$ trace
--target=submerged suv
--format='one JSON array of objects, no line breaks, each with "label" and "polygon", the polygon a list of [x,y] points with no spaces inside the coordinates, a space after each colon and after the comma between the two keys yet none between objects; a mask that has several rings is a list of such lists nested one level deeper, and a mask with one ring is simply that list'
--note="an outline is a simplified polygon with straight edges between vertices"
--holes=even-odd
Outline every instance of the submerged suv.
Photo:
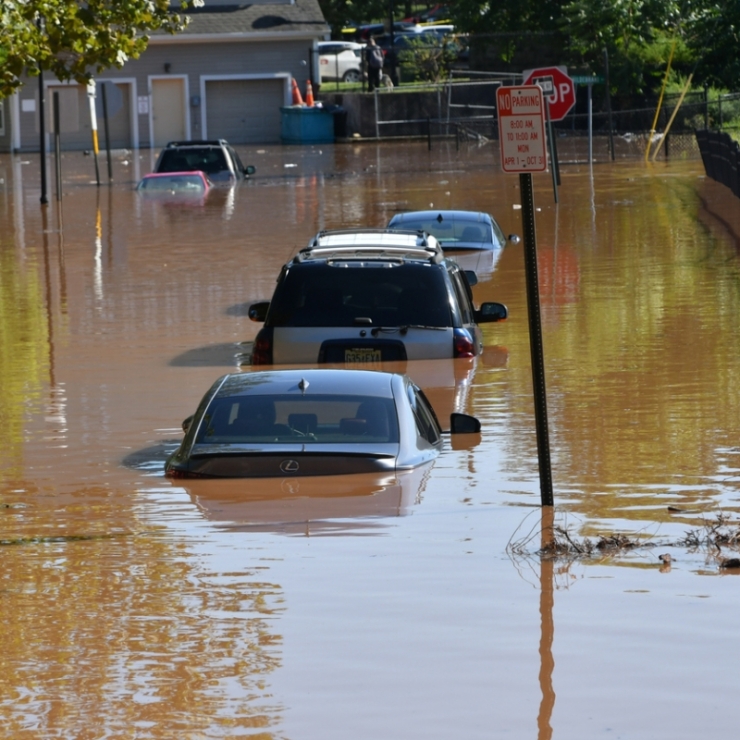
[{"label": "submerged suv", "polygon": [[478,323],[505,320],[508,312],[503,303],[485,303],[477,310],[473,307],[471,286],[478,282],[474,272],[464,271],[454,262],[445,259],[438,241],[427,233],[381,229],[369,230],[321,231],[282,269],[271,301],[252,304],[249,309],[250,320],[264,323],[254,342],[252,365],[303,363],[346,363],[373,364],[378,362],[477,356],[482,350],[482,333]]},{"label": "submerged suv", "polygon": [[193,171],[202,171],[214,182],[233,182],[241,180],[255,172],[255,167],[250,165],[245,167],[234,149],[226,140],[205,140],[173,141],[168,143],[161,151],[154,169],[154,173],[165,173]]}]

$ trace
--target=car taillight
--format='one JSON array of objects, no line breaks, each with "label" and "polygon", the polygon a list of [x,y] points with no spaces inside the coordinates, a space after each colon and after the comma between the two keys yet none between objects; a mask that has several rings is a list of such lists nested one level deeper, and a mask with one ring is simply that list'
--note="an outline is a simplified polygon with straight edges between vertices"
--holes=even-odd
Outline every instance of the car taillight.
[{"label": "car taillight", "polygon": [[471,358],[476,356],[476,348],[472,337],[466,329],[460,328],[455,328],[453,332],[453,357],[460,358]]},{"label": "car taillight", "polygon": [[269,365],[273,364],[273,332],[271,328],[263,328],[258,333],[253,346],[251,365]]}]

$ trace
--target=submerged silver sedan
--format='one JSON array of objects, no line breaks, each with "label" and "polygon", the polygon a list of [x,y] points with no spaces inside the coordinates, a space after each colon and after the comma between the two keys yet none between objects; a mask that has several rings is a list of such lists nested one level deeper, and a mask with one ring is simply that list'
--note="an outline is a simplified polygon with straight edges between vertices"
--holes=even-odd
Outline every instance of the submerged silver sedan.
[{"label": "submerged silver sedan", "polygon": [[[393,471],[413,468],[433,460],[443,448],[443,432],[432,408],[421,390],[405,375],[367,370],[305,369],[229,374],[218,379],[203,398],[195,414],[184,421],[185,439],[166,462],[165,473],[172,478],[308,476]],[[475,433],[480,431],[479,420],[464,414],[451,414],[450,433]]]},{"label": "submerged silver sedan", "polygon": [[507,242],[518,243],[520,238],[513,234],[507,237],[495,219],[488,213],[460,210],[428,210],[403,212],[395,215],[388,224],[388,228],[425,231],[436,238],[444,251],[471,250],[497,250],[503,248]]}]

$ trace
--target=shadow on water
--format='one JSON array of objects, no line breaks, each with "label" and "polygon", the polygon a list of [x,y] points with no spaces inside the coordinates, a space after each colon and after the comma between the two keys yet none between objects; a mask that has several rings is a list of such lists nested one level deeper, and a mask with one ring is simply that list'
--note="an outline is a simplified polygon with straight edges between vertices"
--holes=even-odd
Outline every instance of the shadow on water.
[{"label": "shadow on water", "polygon": [[252,341],[242,343],[224,343],[209,345],[188,350],[172,359],[168,364],[173,367],[229,367],[235,369],[250,362],[252,347]]},{"label": "shadow on water", "polygon": [[127,455],[121,460],[121,464],[127,468],[153,474],[163,474],[164,465],[167,459],[177,448],[182,440],[168,439],[161,441],[154,445],[134,451]]}]

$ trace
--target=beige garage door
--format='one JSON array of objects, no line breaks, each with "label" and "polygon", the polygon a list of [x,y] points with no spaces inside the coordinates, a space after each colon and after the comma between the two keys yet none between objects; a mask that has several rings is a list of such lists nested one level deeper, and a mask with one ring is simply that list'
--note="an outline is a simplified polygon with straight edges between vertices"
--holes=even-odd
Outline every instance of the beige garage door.
[{"label": "beige garage door", "polygon": [[281,78],[268,80],[216,80],[206,82],[206,114],[207,134],[209,139],[223,138],[234,144],[279,142],[281,125],[280,108],[284,102],[284,82]]}]

